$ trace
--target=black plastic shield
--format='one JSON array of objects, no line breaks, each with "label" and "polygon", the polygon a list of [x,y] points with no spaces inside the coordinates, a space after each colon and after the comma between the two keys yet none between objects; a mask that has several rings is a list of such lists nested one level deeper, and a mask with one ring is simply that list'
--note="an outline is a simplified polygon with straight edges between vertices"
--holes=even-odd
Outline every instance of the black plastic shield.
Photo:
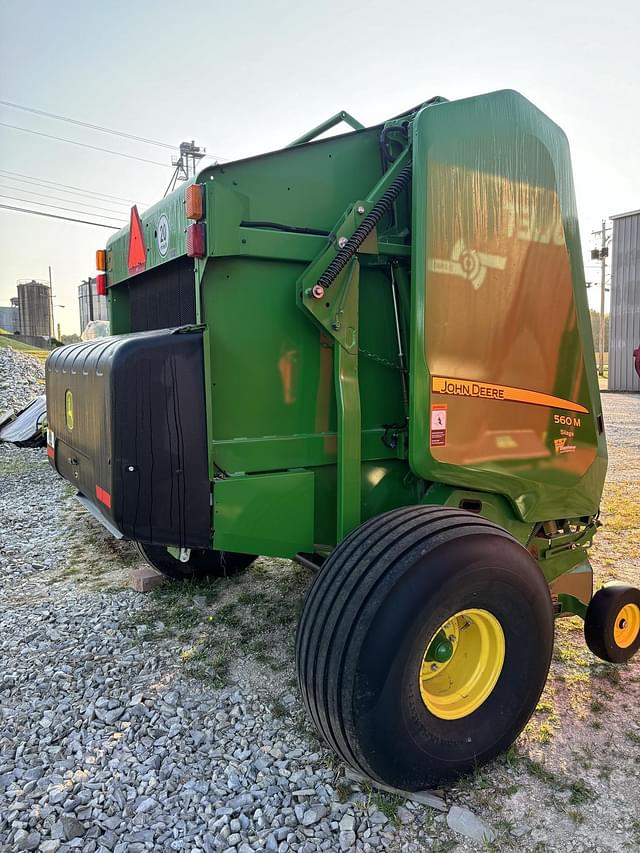
[{"label": "black plastic shield", "polygon": [[210,543],[210,484],[208,479],[202,333],[198,331],[160,330],[67,345],[53,352],[47,361],[47,401],[49,421],[49,456],[59,473],[68,480],[126,537],[148,543],[184,547],[208,547]]}]

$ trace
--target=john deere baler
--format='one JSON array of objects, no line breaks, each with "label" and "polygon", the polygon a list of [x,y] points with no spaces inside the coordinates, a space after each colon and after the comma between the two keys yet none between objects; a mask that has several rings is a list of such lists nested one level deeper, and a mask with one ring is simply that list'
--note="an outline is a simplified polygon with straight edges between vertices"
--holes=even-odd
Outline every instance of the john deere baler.
[{"label": "john deere baler", "polygon": [[[260,555],[290,557],[318,571],[303,609],[297,637],[298,679],[303,700],[318,729],[344,760],[370,777],[407,790],[446,780],[493,757],[515,739],[534,709],[546,680],[552,650],[554,615],[579,614],[591,649],[606,660],[625,661],[640,646],[640,591],[611,585],[593,594],[588,550],[595,532],[606,467],[606,452],[567,141],[560,128],[516,92],[503,91],[453,102],[437,97],[376,127],[364,128],[344,112],[279,151],[210,168],[141,214],[133,207],[130,226],[118,232],[98,255],[99,283],[108,296],[113,337],[64,347],[48,360],[49,457],[59,472],[77,486],[84,504],[116,534],[132,538],[151,564],[175,579],[235,572]],[[343,118],[354,128],[341,136],[314,138]]]}]

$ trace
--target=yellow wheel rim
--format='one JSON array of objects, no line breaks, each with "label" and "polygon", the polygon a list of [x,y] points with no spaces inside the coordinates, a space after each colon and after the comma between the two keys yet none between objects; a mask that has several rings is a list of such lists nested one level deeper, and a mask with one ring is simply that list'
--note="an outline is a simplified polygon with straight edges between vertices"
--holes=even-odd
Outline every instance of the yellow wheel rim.
[{"label": "yellow wheel rim", "polygon": [[640,606],[630,603],[621,608],[615,619],[614,628],[614,638],[616,645],[620,648],[627,648],[633,644],[637,638],[640,631]]},{"label": "yellow wheel rim", "polygon": [[452,720],[467,716],[479,708],[493,690],[502,670],[505,656],[505,642],[504,633],[498,619],[488,611],[480,609],[466,609],[455,614],[436,631],[427,644],[423,657],[419,675],[421,695],[424,703],[430,712],[441,719]]}]

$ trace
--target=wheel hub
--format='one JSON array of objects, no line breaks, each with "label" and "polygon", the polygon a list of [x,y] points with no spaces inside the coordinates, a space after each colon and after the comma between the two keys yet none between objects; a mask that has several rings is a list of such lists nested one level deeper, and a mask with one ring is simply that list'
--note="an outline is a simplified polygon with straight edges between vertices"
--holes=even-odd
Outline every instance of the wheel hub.
[{"label": "wheel hub", "polygon": [[617,614],[614,625],[614,639],[618,647],[623,648],[627,648],[633,644],[637,638],[640,631],[640,607],[632,602],[623,606]]},{"label": "wheel hub", "polygon": [[498,619],[488,611],[479,609],[467,609],[457,613],[438,629],[428,643],[422,661],[419,677],[422,700],[430,712],[441,719],[458,719],[473,713],[488,697],[495,686],[503,667],[505,654],[505,644],[504,633]]}]

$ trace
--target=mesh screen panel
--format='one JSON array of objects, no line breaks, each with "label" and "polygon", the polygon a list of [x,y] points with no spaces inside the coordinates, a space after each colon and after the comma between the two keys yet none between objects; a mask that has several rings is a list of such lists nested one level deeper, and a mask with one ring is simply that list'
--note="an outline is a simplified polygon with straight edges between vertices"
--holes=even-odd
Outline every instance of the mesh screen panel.
[{"label": "mesh screen panel", "polygon": [[195,284],[192,259],[184,257],[165,264],[132,279],[129,283],[130,331],[135,332],[167,328],[196,323]]}]

